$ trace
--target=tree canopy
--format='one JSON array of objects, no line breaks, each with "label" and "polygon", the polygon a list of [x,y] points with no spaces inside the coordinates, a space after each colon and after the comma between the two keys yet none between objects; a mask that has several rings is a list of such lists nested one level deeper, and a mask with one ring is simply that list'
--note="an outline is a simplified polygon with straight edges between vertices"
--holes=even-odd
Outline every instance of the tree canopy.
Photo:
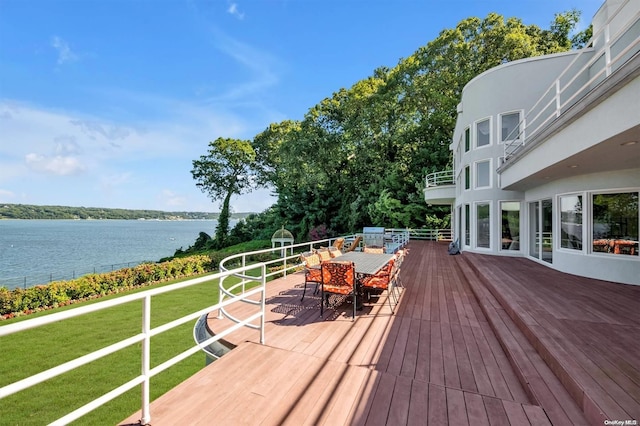
[{"label": "tree canopy", "polygon": [[348,89],[342,88],[309,109],[302,120],[288,120],[270,125],[250,142],[256,154],[255,169],[259,183],[273,188],[278,197],[277,203],[268,211],[303,240],[316,228],[323,227],[334,233],[353,232],[364,226],[415,227],[436,223],[447,227],[448,209],[426,206],[422,192],[426,174],[452,167],[451,155],[448,148],[457,116],[456,108],[464,86],[477,75],[498,65],[523,58],[560,52],[579,47],[587,41],[590,30],[571,36],[581,13],[573,10],[556,15],[548,30],[525,24],[518,18],[508,18],[492,13],[483,19],[472,17],[461,21],[455,28],[443,30],[436,39],[417,49],[415,53],[403,59],[393,68],[381,67]]},{"label": "tree canopy", "polygon": [[226,138],[219,138],[209,143],[208,153],[193,161],[193,168],[191,172],[197,186],[214,200],[223,199],[222,206],[216,230],[216,248],[225,247],[229,229],[230,205],[230,199],[233,194],[241,194],[251,190],[255,187],[255,180],[252,172],[255,159],[255,152],[250,141]]}]

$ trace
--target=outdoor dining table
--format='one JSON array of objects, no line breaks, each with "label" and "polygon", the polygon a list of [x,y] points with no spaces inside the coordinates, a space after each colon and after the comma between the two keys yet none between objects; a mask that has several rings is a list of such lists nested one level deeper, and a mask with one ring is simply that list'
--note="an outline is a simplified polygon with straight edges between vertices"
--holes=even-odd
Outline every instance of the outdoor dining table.
[{"label": "outdoor dining table", "polygon": [[341,261],[349,261],[354,262],[356,279],[357,293],[357,308],[358,310],[362,309],[363,303],[363,295],[362,280],[368,275],[374,275],[378,272],[394,258],[393,254],[366,253],[364,252],[348,252],[335,259]]},{"label": "outdoor dining table", "polygon": [[374,275],[378,272],[394,258],[394,254],[382,254],[358,252],[348,252],[335,259],[341,261],[350,261],[354,262],[356,276],[357,274],[360,279],[365,275]]}]

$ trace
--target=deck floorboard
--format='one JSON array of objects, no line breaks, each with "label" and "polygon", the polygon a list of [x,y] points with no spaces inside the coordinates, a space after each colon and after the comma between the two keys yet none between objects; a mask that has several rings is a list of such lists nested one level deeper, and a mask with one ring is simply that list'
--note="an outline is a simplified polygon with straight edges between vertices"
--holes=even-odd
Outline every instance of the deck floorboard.
[{"label": "deck floorboard", "polygon": [[[226,337],[236,348],[151,403],[152,425],[196,424],[331,425],[471,424],[476,425],[511,424],[516,425],[585,424],[584,404],[576,400],[574,384],[586,380],[586,387],[603,389],[608,398],[617,397],[615,413],[637,419],[640,381],[637,334],[640,317],[640,289],[616,291],[616,285],[564,275],[529,260],[466,254],[449,257],[445,247],[434,242],[412,241],[401,271],[402,293],[394,314],[390,313],[386,292],[368,302],[352,322],[352,305],[333,297],[333,306],[320,315],[320,298],[310,286],[302,302],[303,274],[293,274],[268,283],[264,346],[259,343],[259,331],[243,329]],[[558,349],[581,351],[567,371],[545,364],[546,356]],[[213,312],[208,316],[208,327],[217,333],[232,323]],[[230,306],[230,312],[241,317],[257,311],[255,305]],[[559,293],[551,284],[567,278],[574,286]],[[122,425],[136,423],[140,417],[139,411],[123,421]],[[472,268],[482,269],[482,278],[468,275]],[[611,349],[595,348],[602,340]],[[521,378],[531,378],[532,389]],[[620,308],[629,316],[615,315]],[[504,271],[496,267],[506,261]]]}]

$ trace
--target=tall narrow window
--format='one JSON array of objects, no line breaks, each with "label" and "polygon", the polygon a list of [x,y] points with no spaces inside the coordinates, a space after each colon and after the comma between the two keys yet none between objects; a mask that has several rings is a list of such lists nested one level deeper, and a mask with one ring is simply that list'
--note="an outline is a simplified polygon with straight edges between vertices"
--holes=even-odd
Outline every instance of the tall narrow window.
[{"label": "tall narrow window", "polygon": [[575,250],[582,250],[583,245],[582,236],[583,229],[582,224],[582,212],[583,206],[582,199],[582,195],[560,196],[561,232],[561,236],[560,247]]},{"label": "tall narrow window", "polygon": [[490,248],[490,230],[491,226],[490,219],[490,203],[477,203],[476,206],[476,247],[481,248]]},{"label": "tall narrow window", "polygon": [[469,203],[464,205],[465,215],[465,246],[470,246],[470,225],[471,221],[470,214],[470,207]]},{"label": "tall narrow window", "polygon": [[470,148],[470,128],[466,128],[464,134],[464,141],[465,147],[464,152],[468,152]]},{"label": "tall narrow window", "polygon": [[540,247],[541,243],[540,232],[540,222],[539,201],[529,202],[529,255],[536,258],[540,258]]},{"label": "tall narrow window", "polygon": [[459,247],[462,240],[462,207],[458,206],[456,210],[457,214],[456,222],[457,228],[457,236],[456,241]]},{"label": "tall narrow window", "polygon": [[514,201],[503,201],[501,204],[501,227],[502,231],[501,242],[501,250],[520,250],[520,202]]},{"label": "tall narrow window", "polygon": [[490,119],[486,119],[476,123],[476,146],[479,147],[486,146],[490,144]]},{"label": "tall narrow window", "polygon": [[487,188],[491,186],[491,170],[490,166],[491,162],[489,159],[485,161],[477,162],[476,165],[476,175],[475,188]]},{"label": "tall narrow window", "polygon": [[623,193],[593,194],[593,251],[622,255],[638,256],[639,216],[638,192]]},{"label": "tall narrow window", "polygon": [[470,189],[470,167],[467,165],[464,170],[465,187],[465,191],[466,190]]},{"label": "tall narrow window", "polygon": [[501,135],[500,142],[510,141],[514,140],[519,139],[519,134],[520,112],[510,113],[501,115],[501,120],[500,127]]},{"label": "tall narrow window", "polygon": [[551,199],[546,199],[541,201],[541,213],[542,235],[542,260],[551,264],[553,260],[553,205]]}]

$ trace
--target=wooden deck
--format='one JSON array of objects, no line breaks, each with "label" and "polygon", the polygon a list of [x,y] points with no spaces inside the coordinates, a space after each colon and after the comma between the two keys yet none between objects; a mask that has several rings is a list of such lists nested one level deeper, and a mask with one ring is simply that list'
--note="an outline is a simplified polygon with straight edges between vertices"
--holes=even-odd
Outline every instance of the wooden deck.
[{"label": "wooden deck", "polygon": [[[258,344],[258,331],[243,329],[226,339],[238,347],[152,403],[152,425],[199,424],[368,424],[570,425],[603,424],[603,419],[616,420],[640,419],[640,343],[640,288],[564,275],[529,260],[467,254],[449,257],[445,246],[430,242],[412,241],[400,275],[405,287],[395,313],[391,314],[385,294],[367,304],[352,322],[350,305],[344,304],[327,310],[320,319],[319,298],[308,291],[304,303],[300,302],[303,275],[297,274],[269,283],[265,345]],[[208,326],[215,332],[229,323],[211,314]],[[141,413],[135,413],[121,424],[137,423]],[[246,304],[235,312],[257,309]]]},{"label": "wooden deck", "polygon": [[490,298],[495,298],[501,306],[497,311],[498,315],[512,320],[559,379],[586,416],[590,424],[603,424],[605,420],[640,420],[640,286],[627,285],[595,280],[558,272],[530,261],[512,258],[496,259],[474,254],[464,254],[459,261],[467,263],[481,280]]}]

